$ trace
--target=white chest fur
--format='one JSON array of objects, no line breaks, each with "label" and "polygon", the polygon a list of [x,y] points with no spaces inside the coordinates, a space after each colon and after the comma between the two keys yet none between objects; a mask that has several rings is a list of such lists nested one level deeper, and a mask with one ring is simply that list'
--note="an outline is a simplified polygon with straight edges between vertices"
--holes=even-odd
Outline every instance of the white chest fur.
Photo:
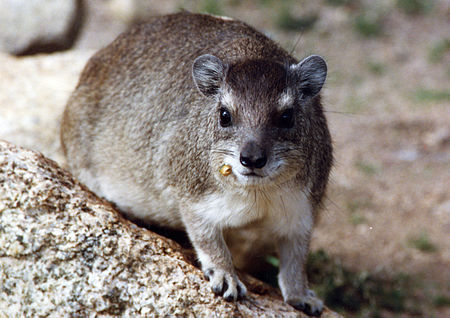
[{"label": "white chest fur", "polygon": [[268,229],[273,235],[282,236],[289,236],[301,233],[310,232],[313,225],[312,207],[304,191],[294,189],[288,186],[279,188],[275,191],[270,191],[252,190],[240,192],[216,193],[209,195],[193,206],[194,212],[207,222],[222,228],[239,227],[255,222]]}]

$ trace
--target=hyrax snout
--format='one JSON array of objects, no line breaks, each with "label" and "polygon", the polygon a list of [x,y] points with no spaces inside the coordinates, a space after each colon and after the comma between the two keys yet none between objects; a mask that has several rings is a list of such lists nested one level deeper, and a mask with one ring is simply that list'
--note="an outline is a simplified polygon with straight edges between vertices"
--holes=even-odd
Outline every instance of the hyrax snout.
[{"label": "hyrax snout", "polygon": [[258,230],[260,239],[269,241],[277,247],[280,260],[279,285],[286,302],[310,314],[320,315],[323,304],[308,287],[304,266],[311,234],[324,194],[332,162],[331,139],[320,101],[320,91],[325,81],[327,68],[323,58],[314,55],[298,61],[272,41],[246,24],[231,19],[188,13],[182,13],[155,18],[128,31],[92,57],[82,72],[78,85],[69,100],[62,119],[61,140],[71,171],[83,182],[100,195],[113,202],[129,217],[152,224],[185,229],[196,251],[203,270],[214,292],[232,301],[246,295],[246,289],[237,276],[231,256],[223,237],[223,230],[239,231],[243,227]]},{"label": "hyrax snout", "polygon": [[266,165],[267,161],[267,156],[266,151],[263,147],[259,145],[254,141],[248,141],[241,149],[239,158],[241,165],[251,170],[256,169],[261,169]]}]

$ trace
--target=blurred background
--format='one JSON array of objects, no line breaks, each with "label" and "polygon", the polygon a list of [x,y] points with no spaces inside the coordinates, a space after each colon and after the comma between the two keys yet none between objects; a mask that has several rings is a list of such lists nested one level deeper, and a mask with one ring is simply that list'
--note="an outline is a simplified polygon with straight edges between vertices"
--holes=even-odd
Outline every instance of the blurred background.
[{"label": "blurred background", "polygon": [[[316,0],[250,0],[200,1],[176,0],[157,1],[151,0],[0,0],[0,134],[0,138],[28,148],[40,151],[64,165],[59,144],[59,122],[65,103],[89,57],[135,23],[144,21],[151,16],[184,10],[229,16],[245,21],[273,39],[299,59],[315,53],[324,56],[330,71],[323,93],[324,105],[334,141],[336,161],[323,213],[312,239],[312,251],[309,261],[309,273],[312,286],[330,308],[349,317],[450,317],[450,193],[450,0]],[[271,255],[266,261],[272,269],[263,279],[274,284],[278,260]]]}]

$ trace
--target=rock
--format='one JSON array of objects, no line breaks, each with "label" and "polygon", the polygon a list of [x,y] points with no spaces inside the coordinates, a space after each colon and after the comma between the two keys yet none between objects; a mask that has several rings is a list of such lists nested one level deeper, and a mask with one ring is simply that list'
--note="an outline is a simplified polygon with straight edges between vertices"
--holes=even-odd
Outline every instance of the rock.
[{"label": "rock", "polygon": [[[281,301],[274,290],[253,279],[246,279],[250,292],[247,299],[231,304],[214,295],[200,270],[193,265],[177,243],[139,227],[123,218],[111,205],[97,197],[53,161],[36,152],[23,149],[0,140],[0,316],[97,316],[113,316],[136,317],[142,316],[219,317],[304,317],[300,313]],[[321,317],[340,317],[327,309]]]},{"label": "rock", "polygon": [[[126,22],[131,23],[139,21],[144,21],[150,17],[157,15],[173,13],[174,8],[178,6],[177,1],[169,0],[162,1],[156,0],[109,0],[107,3],[108,8],[113,15],[121,20]],[[183,3],[184,7],[185,6],[190,4]]]},{"label": "rock", "polygon": [[[85,13],[85,17],[83,21],[82,29],[79,36],[74,44],[73,49],[80,50],[98,50],[110,44],[118,35],[126,30],[130,27],[129,21],[122,19],[115,14],[110,7],[111,0],[86,0],[82,3],[84,4],[83,9]],[[166,3],[166,1],[159,1],[159,3]]]},{"label": "rock", "polygon": [[80,28],[82,13],[82,0],[0,0],[0,51],[8,52],[15,55],[57,51],[69,48],[73,43]]},{"label": "rock", "polygon": [[95,51],[73,51],[19,58],[5,54],[0,53],[0,138],[29,149],[40,151],[52,159],[57,160],[61,165],[65,162],[60,149],[59,134],[59,122],[66,103],[78,80],[79,74],[89,58]]}]

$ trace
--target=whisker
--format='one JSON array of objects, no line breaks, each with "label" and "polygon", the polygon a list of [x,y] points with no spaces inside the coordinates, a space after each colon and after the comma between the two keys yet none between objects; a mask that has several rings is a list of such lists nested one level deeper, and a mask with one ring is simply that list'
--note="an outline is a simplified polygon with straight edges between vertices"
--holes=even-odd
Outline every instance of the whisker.
[{"label": "whisker", "polygon": [[232,156],[234,155],[234,152],[228,149],[220,148],[213,148],[209,150],[212,151],[210,152],[221,154]]},{"label": "whisker", "polygon": [[290,55],[294,55],[293,54],[299,43],[301,39],[301,35],[300,33],[297,37],[297,38],[292,48],[291,47]]},{"label": "whisker", "polygon": [[282,207],[283,215],[285,215],[286,217],[287,213],[285,205],[283,198],[282,194],[281,196],[280,194],[280,198],[282,205]]},{"label": "whisker", "polygon": [[323,110],[325,114],[326,113],[337,114],[341,115],[350,116],[359,116],[360,114],[352,112],[333,111],[329,110]]}]

